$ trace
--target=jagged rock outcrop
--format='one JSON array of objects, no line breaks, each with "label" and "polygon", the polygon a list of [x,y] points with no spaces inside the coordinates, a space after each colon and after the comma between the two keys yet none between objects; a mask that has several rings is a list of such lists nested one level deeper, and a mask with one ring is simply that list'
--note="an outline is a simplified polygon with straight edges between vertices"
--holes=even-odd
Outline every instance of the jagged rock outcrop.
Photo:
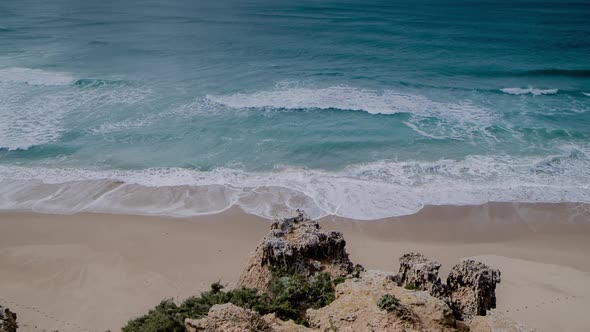
[{"label": "jagged rock outcrop", "polygon": [[501,280],[501,275],[499,270],[493,269],[482,263],[471,260],[464,260],[452,268],[447,279],[446,286],[447,293],[450,300],[449,302],[458,319],[468,320],[478,315],[485,316],[487,311],[496,307],[496,286]]},{"label": "jagged rock outcrop", "polygon": [[423,254],[415,253],[408,253],[399,258],[400,267],[397,275],[393,279],[399,286],[426,291],[435,296],[440,296],[444,294],[445,290],[439,276],[440,263],[426,259]]},{"label": "jagged rock outcrop", "polygon": [[[461,326],[455,319],[451,310],[445,302],[422,291],[412,291],[399,287],[387,277],[386,273],[374,271],[368,271],[361,274],[360,279],[350,279],[336,287],[336,299],[328,306],[318,309],[308,309],[306,313],[310,326],[318,331],[461,331]],[[387,294],[392,295],[400,301],[398,309],[392,312],[388,312],[379,308],[377,304],[380,298]]]},{"label": "jagged rock outcrop", "polygon": [[464,320],[469,320],[478,315],[485,316],[487,311],[496,307],[496,297],[495,292],[496,284],[500,283],[500,272],[482,263],[471,260],[464,260],[452,268],[445,284],[441,282],[438,274],[441,265],[437,262],[429,260],[421,254],[416,253],[404,254],[399,260],[400,264],[399,274],[390,278],[400,286],[424,290],[436,297],[443,299],[448,303],[457,319]]},{"label": "jagged rock outcrop", "polygon": [[[309,327],[282,320],[271,314],[262,316],[253,311],[230,304],[216,305],[210,309],[207,317],[198,320],[186,319],[185,324],[188,332],[207,331],[268,331],[287,332],[334,331],[493,331],[493,317],[480,317],[496,305],[495,289],[500,280],[500,273],[484,264],[469,260],[464,261],[452,268],[446,283],[442,283],[439,274],[440,264],[416,253],[404,254],[400,259],[400,269],[398,275],[392,276],[384,272],[366,271],[359,265],[355,267],[350,260],[345,248],[345,242],[341,233],[322,230],[317,222],[310,219],[298,210],[295,216],[272,223],[270,232],[252,254],[238,282],[238,287],[255,288],[268,295],[273,276],[271,269],[285,269],[284,273],[296,273],[303,276],[312,276],[319,272],[328,272],[334,278],[347,275],[347,279],[335,287],[335,300],[323,307],[315,309],[307,309],[304,317]],[[502,319],[502,328],[509,330],[515,325]],[[393,309],[378,304],[383,299],[389,299]]]},{"label": "jagged rock outcrop", "polygon": [[17,321],[17,315],[9,310],[9,309],[0,305],[0,332],[16,332],[18,327]]},{"label": "jagged rock outcrop", "polygon": [[295,216],[272,222],[270,234],[263,239],[261,243],[250,257],[249,261],[238,282],[238,287],[255,288],[262,292],[267,292],[272,278],[271,267],[279,269],[283,268],[307,276],[319,272],[326,272],[335,277],[352,273],[354,268],[345,249],[346,243],[341,233],[333,231],[325,231],[321,229],[317,221],[311,220],[301,211],[297,211]]},{"label": "jagged rock outcrop", "polygon": [[209,311],[207,317],[200,319],[192,319],[186,318],[185,325],[187,332],[246,332],[261,331],[259,332],[271,331],[270,325],[257,313],[248,309],[242,308],[230,303],[211,306]]}]

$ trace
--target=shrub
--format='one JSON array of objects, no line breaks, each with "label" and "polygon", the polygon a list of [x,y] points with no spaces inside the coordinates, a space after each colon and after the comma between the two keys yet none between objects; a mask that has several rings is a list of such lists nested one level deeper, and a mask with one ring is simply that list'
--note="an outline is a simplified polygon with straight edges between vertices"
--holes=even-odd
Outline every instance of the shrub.
[{"label": "shrub", "polygon": [[388,312],[392,312],[398,310],[401,304],[399,300],[393,295],[387,294],[382,296],[379,300],[377,304],[379,308]]},{"label": "shrub", "polygon": [[416,283],[410,282],[408,283],[406,283],[404,287],[406,288],[404,289],[413,290],[418,290],[418,287],[414,284]]},{"label": "shrub", "polygon": [[283,269],[272,269],[273,279],[271,286],[271,291],[270,302],[267,312],[260,312],[263,314],[270,312],[274,313],[280,318],[284,320],[293,319],[296,323],[305,324],[305,311],[309,308],[320,308],[332,302],[335,298],[335,293],[334,284],[329,273],[318,273],[309,277]]},{"label": "shrub", "polygon": [[180,317],[180,310],[172,300],[164,300],[153,309],[151,310],[145,315],[128,322],[126,326],[121,329],[124,332],[184,332],[185,330],[183,320],[185,319]]},{"label": "shrub", "polygon": [[337,277],[333,280],[334,286],[336,286],[346,281],[346,276],[342,275]]},{"label": "shrub", "polygon": [[128,322],[126,326],[122,328],[122,332],[185,332],[184,322],[185,318],[201,318],[207,315],[210,308],[215,304],[232,303],[239,306],[255,310],[262,310],[265,308],[263,297],[257,294],[256,290],[244,288],[233,290],[227,292],[223,291],[223,286],[218,282],[212,284],[210,290],[202,293],[198,296],[194,296],[187,299],[178,307],[172,300],[165,300],[151,310],[145,315]]},{"label": "shrub", "polygon": [[185,331],[184,322],[186,318],[198,319],[206,316],[210,308],[216,304],[232,303],[238,306],[256,311],[262,315],[269,313],[274,313],[280,318],[286,320],[291,319],[300,324],[305,324],[305,311],[309,308],[319,308],[327,305],[335,299],[334,283],[341,282],[346,278],[340,277],[333,280],[328,273],[318,273],[312,276],[305,276],[286,269],[271,269],[273,277],[269,296],[258,294],[256,289],[243,288],[225,291],[223,285],[218,282],[211,284],[211,289],[196,296],[190,297],[178,306],[171,300],[163,301],[145,315],[129,321],[122,331],[127,332],[176,332]]}]

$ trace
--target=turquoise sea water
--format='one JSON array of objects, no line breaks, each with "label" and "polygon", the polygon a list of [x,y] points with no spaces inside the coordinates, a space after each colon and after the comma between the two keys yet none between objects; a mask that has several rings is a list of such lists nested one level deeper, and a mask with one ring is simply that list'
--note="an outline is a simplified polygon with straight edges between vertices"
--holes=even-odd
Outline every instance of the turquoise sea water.
[{"label": "turquoise sea water", "polygon": [[77,1],[4,0],[0,4],[0,208],[62,213],[93,211],[184,216],[217,212],[236,205],[253,214],[269,217],[286,208],[304,208],[314,217],[331,214],[361,219],[371,219],[413,213],[428,204],[477,204],[492,201],[547,202],[590,202],[590,4],[586,1],[436,1],[432,0],[396,1],[179,0]]}]

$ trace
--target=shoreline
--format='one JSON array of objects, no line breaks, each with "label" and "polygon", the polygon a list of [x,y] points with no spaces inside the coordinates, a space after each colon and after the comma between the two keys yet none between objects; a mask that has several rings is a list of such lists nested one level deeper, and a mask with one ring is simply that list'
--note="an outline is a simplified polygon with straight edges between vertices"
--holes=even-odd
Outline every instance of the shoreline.
[{"label": "shoreline", "polygon": [[[544,157],[526,157],[522,160],[478,161],[478,157],[485,159],[492,156],[474,156],[463,160],[413,161],[377,161],[364,164],[353,164],[332,170],[310,169],[284,166],[272,171],[249,171],[231,168],[216,168],[209,171],[187,168],[149,168],[141,170],[132,170],[68,168],[47,168],[0,165],[0,182],[2,186],[0,208],[11,209],[15,208],[43,213],[97,213],[130,214],[153,216],[192,217],[222,213],[233,208],[238,208],[248,213],[271,219],[286,208],[295,206],[304,210],[314,219],[334,215],[366,221],[414,214],[431,205],[446,206],[486,205],[492,202],[520,202],[524,204],[560,204],[566,202],[589,205],[588,187],[571,176],[546,178],[544,169],[537,173],[530,172],[547,163]],[[575,175],[585,168],[580,164],[566,173]],[[449,174],[463,174],[468,176],[453,176]],[[562,157],[569,158],[570,151]],[[574,158],[573,163],[582,161]],[[522,184],[523,177],[528,180]]]},{"label": "shoreline", "polygon": [[[248,255],[268,232],[269,220],[247,214],[235,208],[219,214],[186,218],[81,213],[72,215],[39,214],[31,212],[0,212],[0,301],[18,313],[22,331],[52,330],[67,331],[116,331],[129,319],[145,312],[163,299],[173,297],[178,300],[199,293],[218,279],[232,287],[246,262]],[[562,330],[581,331],[590,321],[583,311],[590,306],[590,263],[585,255],[590,249],[590,206],[585,204],[492,203],[478,206],[429,206],[414,215],[370,221],[358,221],[337,217],[326,217],[319,220],[323,228],[343,232],[352,261],[371,269],[397,272],[397,258],[407,251],[418,251],[442,264],[441,277],[461,258],[474,257],[501,270],[503,282],[498,286],[498,311],[523,324],[543,331]]]}]

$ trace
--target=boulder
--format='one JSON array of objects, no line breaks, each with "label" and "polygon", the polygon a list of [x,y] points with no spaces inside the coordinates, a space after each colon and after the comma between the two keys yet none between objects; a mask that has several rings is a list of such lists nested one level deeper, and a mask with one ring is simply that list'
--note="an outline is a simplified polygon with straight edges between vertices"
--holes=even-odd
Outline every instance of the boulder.
[{"label": "boulder", "polygon": [[389,278],[402,287],[426,291],[430,294],[446,301],[449,305],[458,320],[469,320],[476,316],[485,316],[488,310],[496,307],[496,284],[500,282],[500,272],[482,263],[466,259],[452,268],[445,284],[442,283],[438,274],[441,266],[438,262],[430,260],[418,253],[408,253],[399,258],[400,266],[398,274]]},{"label": "boulder", "polygon": [[410,253],[402,255],[399,259],[400,266],[398,274],[393,279],[399,286],[409,288],[426,291],[434,296],[443,296],[445,291],[439,275],[439,271],[441,264],[437,262],[429,260],[423,255],[418,253]]},{"label": "boulder", "polygon": [[239,307],[230,303],[212,306],[209,311],[207,317],[200,319],[185,319],[186,332],[238,332],[271,331],[271,328],[267,322],[263,320],[259,314],[251,310]]},{"label": "boulder", "polygon": [[289,272],[309,276],[319,272],[328,272],[334,277],[350,274],[354,271],[354,267],[345,248],[346,243],[341,233],[333,231],[325,231],[321,229],[317,221],[312,220],[302,212],[298,210],[294,216],[273,222],[271,226],[270,234],[265,237],[250,257],[246,267],[238,280],[238,287],[255,288],[262,292],[268,292],[272,278],[271,268],[288,270]]},{"label": "boulder", "polygon": [[[456,321],[451,310],[443,300],[434,297],[423,291],[412,291],[399,287],[388,279],[386,273],[375,271],[368,271],[361,274],[360,279],[349,279],[336,287],[336,298],[332,303],[325,307],[317,309],[308,309],[306,314],[310,327],[317,331],[459,331]],[[378,305],[379,299],[385,295],[391,295],[400,301],[397,309],[390,311],[382,310]]]},{"label": "boulder", "polygon": [[0,305],[0,332],[16,332],[18,327],[17,321],[17,315],[9,310],[9,309]]},{"label": "boulder", "polygon": [[487,311],[496,307],[496,286],[501,280],[501,275],[499,270],[493,269],[482,263],[471,260],[464,260],[452,268],[447,279],[446,286],[446,291],[449,298],[449,303],[454,312],[457,319],[465,320],[469,320],[475,316],[485,316]]}]

